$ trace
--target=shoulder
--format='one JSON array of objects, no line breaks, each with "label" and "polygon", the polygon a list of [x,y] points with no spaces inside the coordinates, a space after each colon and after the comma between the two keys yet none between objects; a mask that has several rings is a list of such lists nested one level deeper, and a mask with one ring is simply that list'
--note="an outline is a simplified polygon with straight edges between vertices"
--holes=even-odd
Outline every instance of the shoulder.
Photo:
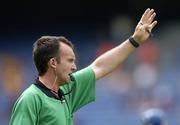
[{"label": "shoulder", "polygon": [[20,102],[25,103],[30,103],[28,104],[32,103],[36,103],[44,101],[43,100],[43,93],[33,84],[27,88],[21,95],[18,99],[17,101],[20,103]]},{"label": "shoulder", "polygon": [[65,92],[69,92],[69,90],[73,90],[71,89],[75,87],[77,91],[78,87],[82,88],[83,86],[86,87],[87,87],[88,84],[91,85],[96,82],[95,75],[94,71],[93,70],[90,66],[87,67],[73,73],[72,76],[72,80],[68,83],[64,85],[61,87]]},{"label": "shoulder", "polygon": [[[20,122],[25,122],[25,120],[27,120],[26,122],[31,119],[35,119],[36,114],[38,114],[42,107],[43,98],[42,97],[33,85],[32,85],[26,89],[17,100],[13,107],[12,116],[12,122],[16,122],[15,121],[19,123]],[[23,121],[19,121],[17,120],[21,120],[21,118],[24,118]]]},{"label": "shoulder", "polygon": [[73,74],[74,77],[88,77],[93,76],[91,77],[95,76],[95,74],[91,66],[87,66],[89,67],[86,67],[74,73]]}]

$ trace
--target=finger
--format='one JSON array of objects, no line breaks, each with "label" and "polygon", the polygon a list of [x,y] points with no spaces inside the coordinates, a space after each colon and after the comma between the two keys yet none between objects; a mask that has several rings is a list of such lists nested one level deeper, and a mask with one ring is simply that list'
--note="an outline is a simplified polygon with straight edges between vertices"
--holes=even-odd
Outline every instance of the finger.
[{"label": "finger", "polygon": [[150,16],[154,13],[154,9],[151,9],[147,14],[147,18],[152,17]]},{"label": "finger", "polygon": [[141,21],[143,21],[145,17],[146,17],[150,10],[149,8],[147,9],[146,10],[142,16],[141,19]]},{"label": "finger", "polygon": [[156,14],[157,13],[153,12],[150,17],[149,17],[147,21],[143,20],[145,21],[140,20],[138,24],[139,25],[147,24],[151,24],[154,19],[156,15]]},{"label": "finger", "polygon": [[158,21],[154,21],[151,25],[151,29],[152,29],[156,26],[157,22]]},{"label": "finger", "polygon": [[150,31],[157,25],[157,21],[155,21],[151,24],[150,28],[151,26]]},{"label": "finger", "polygon": [[150,9],[148,10],[147,10],[145,14],[144,14],[142,19],[141,20],[141,21],[144,25],[146,23],[147,24],[151,24],[151,23],[153,20],[156,14],[153,13],[155,13],[154,10],[155,9]]},{"label": "finger", "polygon": [[155,11],[150,17],[149,19],[149,23],[151,23],[154,19],[156,15]]}]

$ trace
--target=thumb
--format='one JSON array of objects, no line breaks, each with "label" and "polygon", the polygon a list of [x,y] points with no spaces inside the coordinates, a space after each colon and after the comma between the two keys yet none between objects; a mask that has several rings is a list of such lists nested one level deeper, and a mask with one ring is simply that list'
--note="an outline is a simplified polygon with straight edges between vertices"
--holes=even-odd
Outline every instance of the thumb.
[{"label": "thumb", "polygon": [[151,32],[154,27],[156,26],[157,22],[158,21],[155,21],[149,25],[149,29],[147,29]]}]

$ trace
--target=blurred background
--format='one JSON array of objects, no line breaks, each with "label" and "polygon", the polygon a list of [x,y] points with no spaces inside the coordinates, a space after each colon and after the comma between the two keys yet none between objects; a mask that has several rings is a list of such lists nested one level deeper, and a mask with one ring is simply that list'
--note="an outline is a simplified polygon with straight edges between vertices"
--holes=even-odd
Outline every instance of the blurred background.
[{"label": "blurred background", "polygon": [[149,7],[156,9],[158,24],[153,31],[154,36],[149,39],[147,43],[137,49],[118,69],[108,76],[97,82],[97,87],[96,91],[97,95],[96,101],[81,109],[75,114],[75,125],[141,125],[140,114],[147,109],[152,108],[158,108],[163,110],[166,114],[166,118],[170,125],[176,125],[180,124],[180,66],[180,14],[178,13],[180,9],[176,0],[135,0],[117,1],[113,0],[109,1],[97,0],[76,0],[72,1],[68,0],[64,1],[58,0],[43,0],[33,0],[25,1],[19,0],[13,1],[7,0],[1,2],[0,9],[0,125],[8,125],[13,104],[22,91],[32,83],[37,76],[37,73],[32,60],[32,46],[35,40],[44,35],[61,35],[66,37],[73,42],[78,54],[78,58],[77,65],[79,70],[89,65],[96,57],[127,39],[133,32],[136,25],[145,9]]}]

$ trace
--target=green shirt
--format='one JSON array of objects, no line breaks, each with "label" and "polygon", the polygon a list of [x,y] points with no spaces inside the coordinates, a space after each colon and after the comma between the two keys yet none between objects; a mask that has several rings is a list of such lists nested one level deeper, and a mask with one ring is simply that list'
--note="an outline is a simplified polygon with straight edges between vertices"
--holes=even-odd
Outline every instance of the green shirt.
[{"label": "green shirt", "polygon": [[23,92],[21,96],[19,97],[14,106],[10,122],[10,125],[72,125],[73,123],[73,113],[86,104],[87,104],[95,100],[95,75],[92,69],[93,68],[88,67],[86,68],[81,70],[76,72],[77,73],[73,73],[73,78],[74,80],[60,87],[63,91],[65,93],[67,93],[72,90],[71,94],[65,95],[65,100],[61,101],[55,98],[48,96],[34,84],[33,84]]}]

